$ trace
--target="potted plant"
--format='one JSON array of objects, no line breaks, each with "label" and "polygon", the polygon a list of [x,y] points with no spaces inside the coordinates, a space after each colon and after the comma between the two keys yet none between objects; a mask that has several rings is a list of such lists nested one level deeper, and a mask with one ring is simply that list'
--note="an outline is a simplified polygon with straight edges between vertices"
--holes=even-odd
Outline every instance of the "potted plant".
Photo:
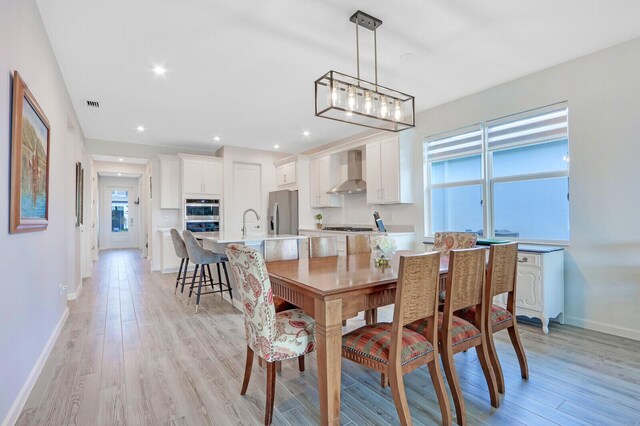
[{"label": "potted plant", "polygon": [[316,224],[316,228],[318,229],[322,229],[322,223],[323,215],[320,213],[319,213],[314,216],[314,217],[317,223]]}]

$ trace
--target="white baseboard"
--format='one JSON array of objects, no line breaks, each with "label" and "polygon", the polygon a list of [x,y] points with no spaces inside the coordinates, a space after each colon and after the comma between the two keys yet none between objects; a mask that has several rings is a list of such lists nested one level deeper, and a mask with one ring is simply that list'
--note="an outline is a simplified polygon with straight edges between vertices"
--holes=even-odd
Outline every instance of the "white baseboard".
[{"label": "white baseboard", "polygon": [[577,317],[565,315],[565,322],[568,324],[583,328],[601,332],[627,338],[635,340],[640,340],[640,330],[617,326],[609,324]]},{"label": "white baseboard", "polygon": [[68,301],[75,300],[79,297],[82,290],[83,281],[81,280],[79,284],[76,288],[76,291],[73,293],[68,293],[67,295],[67,299]]},{"label": "white baseboard", "polygon": [[17,421],[20,414],[50,354],[58,337],[69,314],[69,309],[66,308],[58,323],[54,329],[34,366],[8,412],[1,425],[4,426],[14,425]]}]

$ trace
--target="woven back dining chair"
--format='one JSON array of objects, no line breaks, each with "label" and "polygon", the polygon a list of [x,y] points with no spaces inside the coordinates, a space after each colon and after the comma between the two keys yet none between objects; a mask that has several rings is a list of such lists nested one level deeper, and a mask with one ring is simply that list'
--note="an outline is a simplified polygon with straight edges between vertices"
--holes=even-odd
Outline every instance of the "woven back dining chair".
[{"label": "woven back dining chair", "polygon": [[[450,406],[438,360],[438,332],[436,328],[438,312],[438,285],[440,256],[439,252],[409,256],[401,256],[396,290],[393,322],[366,325],[344,335],[342,339],[342,357],[380,372],[389,377],[391,389],[401,425],[412,425],[411,417],[404,388],[403,375],[427,364],[440,408],[443,425],[449,425],[451,421]],[[416,321],[424,321],[429,325],[420,333],[404,327]]]},{"label": "woven back dining chair", "polygon": [[474,247],[478,239],[478,235],[474,233],[458,232],[436,232],[434,235],[434,243],[433,250],[439,252],[444,255],[449,255],[450,251],[456,249],[465,249]]},{"label": "woven back dining chair", "polygon": [[325,236],[321,237],[309,237],[309,258],[332,257],[338,255],[337,248],[337,237],[333,236]]},{"label": "woven back dining chair", "polygon": [[[516,281],[518,258],[518,242],[490,245],[489,260],[486,276],[486,303],[490,311],[487,316],[488,322],[485,326],[488,332],[488,350],[500,393],[505,393],[504,376],[494,343],[493,334],[506,328],[518,359],[522,378],[528,379],[529,375],[527,360],[519,334],[516,318]],[[506,306],[502,307],[493,303],[494,297],[505,293],[507,293]],[[473,323],[475,322],[475,306],[466,310],[464,318]]]},{"label": "woven back dining chair", "polygon": [[[466,409],[453,358],[454,354],[475,347],[488,387],[491,405],[496,408],[500,405],[495,377],[488,352],[488,343],[485,326],[488,311],[485,294],[485,248],[473,248],[473,249],[453,250],[450,253],[449,267],[446,282],[446,294],[444,304],[444,311],[438,315],[441,356],[445,372],[453,398],[456,411],[456,420],[459,425],[466,425]],[[475,308],[475,324],[455,315],[456,312],[471,307]],[[422,319],[406,326],[414,331],[422,332],[430,325]]]}]

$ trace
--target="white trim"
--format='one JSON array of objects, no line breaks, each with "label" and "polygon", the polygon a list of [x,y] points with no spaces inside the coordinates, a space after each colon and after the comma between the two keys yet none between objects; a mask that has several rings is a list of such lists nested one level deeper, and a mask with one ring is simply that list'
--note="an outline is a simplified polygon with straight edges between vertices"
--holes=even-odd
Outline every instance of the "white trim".
[{"label": "white trim", "polygon": [[44,348],[17,396],[3,421],[2,426],[14,425],[17,421],[20,414],[46,362],[53,348],[58,337],[69,314],[69,309],[67,307],[58,322]]},{"label": "white trim", "polygon": [[640,341],[640,330],[604,323],[603,322],[586,319],[573,316],[565,315],[565,322],[568,324],[587,329],[636,340]]},{"label": "white trim", "polygon": [[79,284],[76,288],[76,291],[73,293],[68,293],[67,295],[67,299],[68,301],[75,300],[79,297],[82,290],[83,282],[83,280],[81,280]]}]

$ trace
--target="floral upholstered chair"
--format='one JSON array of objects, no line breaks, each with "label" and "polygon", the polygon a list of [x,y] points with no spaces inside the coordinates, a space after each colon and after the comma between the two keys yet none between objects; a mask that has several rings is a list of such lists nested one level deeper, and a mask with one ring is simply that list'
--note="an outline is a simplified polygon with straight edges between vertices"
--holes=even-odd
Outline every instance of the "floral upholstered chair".
[{"label": "floral upholstered chair", "polygon": [[434,245],[433,250],[438,251],[443,255],[449,255],[450,250],[471,248],[475,246],[478,236],[476,233],[452,232],[436,232],[434,236]]},{"label": "floral upholstered chair", "polygon": [[303,311],[299,309],[291,309],[276,313],[273,300],[273,293],[267,269],[263,258],[258,251],[239,244],[230,244],[226,250],[242,299],[247,347],[247,354],[244,378],[241,391],[241,396],[246,393],[251,374],[254,354],[267,362],[267,379],[265,425],[271,424],[274,404],[276,363],[287,359],[298,358],[300,371],[304,371],[304,355],[315,350],[315,321]]}]

